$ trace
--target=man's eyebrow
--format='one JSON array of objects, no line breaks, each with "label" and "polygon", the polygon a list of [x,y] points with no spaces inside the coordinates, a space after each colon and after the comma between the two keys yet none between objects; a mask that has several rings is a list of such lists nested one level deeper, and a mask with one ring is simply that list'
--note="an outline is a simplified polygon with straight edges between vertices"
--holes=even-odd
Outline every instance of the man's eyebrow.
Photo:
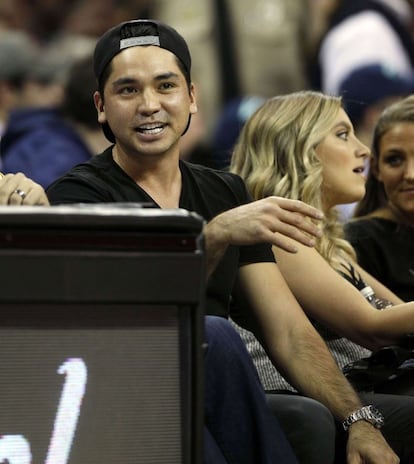
[{"label": "man's eyebrow", "polygon": [[168,72],[161,74],[155,77],[156,80],[176,79],[180,78],[179,77],[179,75],[177,73],[173,72]]},{"label": "man's eyebrow", "polygon": [[[138,82],[135,78],[125,76],[127,77],[121,77],[113,82],[112,86],[118,86],[134,84]],[[179,77],[180,76],[176,73],[172,72],[166,72],[155,76],[154,80],[159,81],[161,81],[171,79],[178,79]]]},{"label": "man's eyebrow", "polygon": [[132,84],[136,82],[136,79],[129,77],[121,77],[113,82],[112,84],[114,87],[117,86],[129,84]]}]

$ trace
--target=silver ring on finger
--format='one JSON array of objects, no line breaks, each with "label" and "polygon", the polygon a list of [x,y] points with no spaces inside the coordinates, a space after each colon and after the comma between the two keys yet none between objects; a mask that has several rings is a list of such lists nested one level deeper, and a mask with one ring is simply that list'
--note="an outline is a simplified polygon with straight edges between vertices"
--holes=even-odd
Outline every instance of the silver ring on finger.
[{"label": "silver ring on finger", "polygon": [[22,198],[23,201],[26,197],[26,192],[20,189],[15,189],[12,193],[13,195],[14,193],[18,195]]}]

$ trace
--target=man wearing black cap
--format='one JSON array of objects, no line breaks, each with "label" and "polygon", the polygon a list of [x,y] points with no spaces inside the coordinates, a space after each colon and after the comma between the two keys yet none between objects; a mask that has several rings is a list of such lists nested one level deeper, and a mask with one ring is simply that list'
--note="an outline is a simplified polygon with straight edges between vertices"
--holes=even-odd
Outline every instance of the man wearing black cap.
[{"label": "man wearing black cap", "polygon": [[[326,347],[291,294],[274,261],[271,243],[291,252],[297,251],[283,241],[283,234],[311,247],[320,231],[309,218],[316,220],[321,216],[318,211],[300,202],[272,197],[252,203],[241,179],[235,175],[190,164],[180,160],[179,142],[197,108],[195,90],[190,78],[191,58],[185,41],[174,29],[155,21],[137,20],[120,24],[103,35],[97,44],[95,52],[95,70],[99,88],[94,97],[99,119],[107,136],[114,144],[103,153],[76,167],[49,187],[48,194],[52,204],[91,202],[150,202],[161,208],[183,208],[197,212],[206,219],[205,234],[208,274],[206,313],[228,318],[230,297],[240,301],[241,296],[249,302],[251,309],[246,315],[247,321],[265,345],[273,361],[300,391],[324,403],[339,420],[350,423],[348,445],[349,462],[397,463],[398,459],[373,424],[380,426],[380,418],[366,417],[356,394],[341,374]],[[228,461],[236,464],[255,462],[292,462],[288,454],[278,458],[270,438],[261,443],[261,452],[246,454],[243,432],[257,433],[257,428],[240,427],[230,409],[247,406],[237,403],[237,392],[232,401],[222,401],[230,416],[221,413],[218,431],[210,401],[209,376],[214,374],[214,366],[206,366],[206,424]],[[235,377],[233,386],[244,388]],[[271,433],[277,428],[274,423]]]}]

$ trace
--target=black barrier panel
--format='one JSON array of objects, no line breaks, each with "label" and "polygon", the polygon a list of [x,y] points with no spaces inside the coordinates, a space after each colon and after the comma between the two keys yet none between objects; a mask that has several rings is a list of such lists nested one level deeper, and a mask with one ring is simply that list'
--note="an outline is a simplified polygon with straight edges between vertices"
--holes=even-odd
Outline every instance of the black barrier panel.
[{"label": "black barrier panel", "polygon": [[[100,464],[201,463],[203,412],[203,354],[204,256],[202,238],[203,221],[196,215],[180,210],[158,210],[120,205],[81,207],[0,208],[0,270],[2,285],[0,299],[0,463],[21,464]],[[105,240],[92,240],[98,235]]]}]

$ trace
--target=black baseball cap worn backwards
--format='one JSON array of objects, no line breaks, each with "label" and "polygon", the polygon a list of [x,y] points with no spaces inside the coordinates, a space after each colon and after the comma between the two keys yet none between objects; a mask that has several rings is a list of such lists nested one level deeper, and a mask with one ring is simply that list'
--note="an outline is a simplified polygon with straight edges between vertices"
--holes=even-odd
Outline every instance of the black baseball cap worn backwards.
[{"label": "black baseball cap worn backwards", "polygon": [[[191,58],[188,46],[183,37],[173,28],[162,22],[155,20],[149,20],[137,19],[123,22],[109,30],[101,36],[96,45],[94,53],[94,70],[97,81],[100,85],[103,73],[107,66],[114,57],[123,50],[130,47],[151,45],[158,46],[171,52],[181,61],[187,73],[189,79],[191,74]],[[152,25],[156,31],[156,35],[136,35],[133,28],[140,25]],[[110,142],[115,143],[115,138],[108,124],[106,122],[101,126],[106,137]]]},{"label": "black baseball cap worn backwards", "polygon": [[[158,46],[171,52],[178,57],[184,66],[186,71],[190,76],[191,68],[191,58],[187,43],[181,35],[173,28],[159,21],[153,20],[143,20],[139,19],[124,22],[110,29],[100,37],[96,45],[94,55],[94,69],[96,77],[99,83],[106,67],[113,58],[124,49],[136,46],[146,46],[151,45]],[[155,26],[157,33],[156,35],[133,35],[133,25],[148,25],[146,24]]]}]

